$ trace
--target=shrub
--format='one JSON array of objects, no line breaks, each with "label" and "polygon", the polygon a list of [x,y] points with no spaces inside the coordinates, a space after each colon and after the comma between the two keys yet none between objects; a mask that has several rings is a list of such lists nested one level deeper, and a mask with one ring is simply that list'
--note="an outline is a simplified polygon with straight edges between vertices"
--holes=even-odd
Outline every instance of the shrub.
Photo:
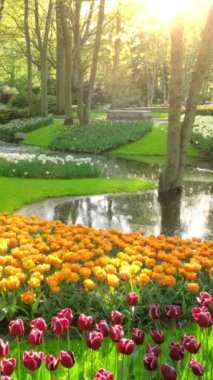
[{"label": "shrub", "polygon": [[18,92],[16,88],[9,87],[11,86],[5,85],[7,86],[3,86],[2,90],[1,88],[1,92],[0,101],[4,104],[9,104],[12,100],[18,93]]},{"label": "shrub", "polygon": [[14,137],[17,132],[29,132],[36,129],[40,128],[42,126],[48,125],[52,123],[52,118],[46,117],[39,117],[35,118],[21,119],[13,120],[6,124],[1,125],[0,128],[0,139],[2,139],[7,141],[11,141],[15,138]]},{"label": "shrub", "polygon": [[139,139],[152,130],[152,121],[114,121],[116,122],[108,121],[93,121],[90,125],[83,127],[75,126],[69,130],[61,131],[55,135],[50,145],[54,149],[63,151],[78,152],[98,153],[106,151]]},{"label": "shrub", "polygon": [[27,118],[29,117],[29,113],[27,108],[24,108],[20,109],[15,107],[11,107],[11,106],[9,107],[2,107],[0,110],[0,124],[5,124],[13,120],[21,118]]},{"label": "shrub", "polygon": [[58,178],[64,179],[69,178],[90,178],[99,177],[103,174],[101,169],[98,164],[95,165],[92,163],[90,158],[82,158],[76,159],[72,156],[68,156],[64,159],[60,157],[46,156],[48,155],[42,154],[38,155],[34,154],[26,154],[12,153],[10,154],[0,153],[0,175],[10,177],[39,178],[45,178],[49,179]]}]

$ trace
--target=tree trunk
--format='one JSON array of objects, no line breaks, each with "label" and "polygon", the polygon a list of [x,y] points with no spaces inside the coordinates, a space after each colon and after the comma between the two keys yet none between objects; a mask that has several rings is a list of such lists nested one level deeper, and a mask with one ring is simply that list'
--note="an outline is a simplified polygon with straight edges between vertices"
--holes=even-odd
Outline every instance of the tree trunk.
[{"label": "tree trunk", "polygon": [[59,9],[57,5],[56,9],[56,13],[57,35],[57,58],[56,79],[56,99],[57,97],[56,111],[58,115],[64,114],[65,110],[65,85],[66,81],[65,72],[65,53],[64,40],[62,34],[60,18]]},{"label": "tree trunk", "polygon": [[45,117],[48,116],[48,104],[47,89],[48,71],[48,65],[47,58],[46,54],[42,54],[41,59],[41,110],[40,113],[42,114],[40,115]]},{"label": "tree trunk", "polygon": [[[177,73],[175,74],[175,61],[180,61],[180,53],[182,56],[182,48],[174,50],[174,47],[179,41],[173,41],[173,47],[172,52],[173,56],[172,63],[172,71],[170,101],[169,129],[168,134],[168,148],[166,166],[163,174],[161,177],[159,185],[159,191],[181,190],[182,186],[183,175],[187,152],[192,133],[194,121],[196,116],[196,108],[199,100],[202,84],[205,78],[205,73],[209,66],[213,47],[213,3],[212,1],[206,23],[203,31],[193,72],[188,95],[184,120],[181,126],[180,117],[182,86],[182,78],[181,69],[179,66],[179,80]],[[172,89],[174,85],[174,75],[175,75],[177,84],[176,91],[177,96],[172,95]]]},{"label": "tree trunk", "polygon": [[112,93],[111,108],[115,110],[118,106],[118,101],[119,93],[118,89],[119,85],[118,84],[119,76],[120,56],[121,44],[121,40],[119,35],[121,31],[121,14],[119,10],[119,5],[118,8],[116,19],[116,37],[114,49],[115,53],[114,54],[113,64],[112,81]]},{"label": "tree trunk", "polygon": [[176,18],[173,23],[171,33],[171,72],[170,95],[169,123],[168,127],[167,154],[165,168],[160,179],[160,191],[168,190],[179,189],[180,185],[178,181],[179,162],[180,152],[180,140],[181,124],[180,119],[181,113],[182,99],[183,77],[183,24],[180,18]]},{"label": "tree trunk", "polygon": [[33,88],[32,79],[32,58],[31,43],[29,25],[29,0],[24,0],[24,28],[26,44],[27,52],[27,75],[28,97],[28,103],[29,115],[33,117],[34,112],[33,107],[33,101],[32,86]]},{"label": "tree trunk", "polygon": [[98,21],[94,47],[92,63],[90,77],[88,89],[88,93],[87,94],[84,108],[83,123],[84,125],[89,124],[90,118],[91,102],[94,90],[97,68],[99,53],[101,41],[101,37],[103,28],[104,15],[105,7],[105,0],[100,0],[99,13],[98,17]]},{"label": "tree trunk", "polygon": [[78,108],[78,117],[80,125],[83,125],[83,75],[82,71],[81,50],[81,37],[80,18],[82,1],[80,0],[76,0],[75,3],[75,22],[74,31],[75,59],[75,63],[77,71],[77,88]]},{"label": "tree trunk", "polygon": [[65,86],[65,119],[64,124],[67,125],[72,125],[73,123],[72,106],[72,35],[71,31],[69,13],[70,15],[70,10],[69,5],[62,0],[59,0],[59,8],[61,24],[62,33],[64,41],[65,49],[65,75],[66,79]]}]

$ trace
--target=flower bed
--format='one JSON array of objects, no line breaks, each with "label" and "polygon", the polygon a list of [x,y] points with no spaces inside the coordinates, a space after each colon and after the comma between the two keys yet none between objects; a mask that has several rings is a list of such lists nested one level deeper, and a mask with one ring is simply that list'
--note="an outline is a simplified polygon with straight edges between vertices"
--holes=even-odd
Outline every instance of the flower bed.
[{"label": "flower bed", "polygon": [[203,106],[198,106],[197,109],[197,113],[196,113],[197,115],[206,116],[213,116],[213,105],[201,105]]},{"label": "flower bed", "polygon": [[211,116],[196,116],[196,117],[193,129],[192,140],[200,149],[208,153],[212,153],[213,149],[213,117]]},{"label": "flower bed", "polygon": [[36,118],[19,119],[10,121],[9,123],[0,125],[0,139],[7,141],[13,141],[14,137],[17,132],[22,132],[26,133],[39,128],[42,126],[48,125],[52,123],[52,118],[46,117],[34,117]]},{"label": "flower bed", "polygon": [[[146,314],[148,303],[160,303],[164,305],[169,302],[183,303],[183,314],[187,316],[192,305],[192,292],[197,292],[200,286],[212,288],[213,263],[213,242],[199,239],[182,239],[178,237],[167,237],[163,235],[157,237],[144,235],[141,231],[137,233],[122,233],[116,230],[97,230],[81,225],[67,226],[58,221],[48,222],[35,217],[25,218],[21,216],[4,214],[0,218],[0,256],[1,272],[0,287],[3,298],[2,306],[9,310],[9,316],[18,313],[19,307],[23,308],[23,304],[33,304],[33,312],[48,315],[58,308],[58,302],[65,307],[68,302],[76,307],[75,312],[86,312],[92,308],[96,309],[96,315],[107,315],[111,309],[123,304],[121,295],[132,289],[140,291],[143,295],[143,302],[138,310],[138,318]],[[9,305],[14,302],[18,305],[14,308]],[[87,296],[90,289],[92,296]],[[26,315],[29,310],[26,306]]]},{"label": "flower bed", "polygon": [[80,158],[76,159],[70,155],[63,158],[56,156],[48,156],[44,154],[29,154],[9,153],[11,154],[4,153],[0,153],[0,176],[14,177],[35,178],[48,178],[46,179],[60,178],[64,179],[69,178],[89,178],[100,177],[104,175],[102,168],[97,164],[93,164],[90,158]]},{"label": "flower bed", "polygon": [[[194,332],[192,336],[190,327],[180,328],[183,321],[181,307],[177,305],[166,305],[163,309],[160,304],[150,304],[148,316],[150,323],[149,329],[145,329],[140,325],[135,324],[134,315],[138,306],[139,298],[137,293],[129,293],[123,300],[124,307],[129,310],[128,329],[124,327],[124,316],[119,310],[112,310],[107,320],[98,320],[94,318],[95,310],[93,315],[79,314],[75,316],[70,308],[59,310],[56,315],[52,317],[50,325],[41,317],[31,320],[28,327],[21,319],[9,321],[9,331],[12,342],[0,340],[0,349],[1,361],[0,368],[2,376],[0,380],[12,380],[11,376],[18,380],[51,380],[55,379],[64,380],[127,380],[131,379],[140,380],[168,380],[193,379],[204,375],[206,379],[212,379],[213,370],[212,359],[212,339],[211,335],[212,323],[212,314],[210,309],[212,304],[212,298],[210,294],[202,291],[197,299],[197,307],[193,307],[191,311],[195,323],[193,325]],[[165,319],[170,329],[163,328],[162,323]],[[24,337],[27,329],[28,343]],[[16,349],[12,341],[16,339]],[[9,353],[14,356],[8,358]],[[78,334],[78,340],[74,337]]]}]

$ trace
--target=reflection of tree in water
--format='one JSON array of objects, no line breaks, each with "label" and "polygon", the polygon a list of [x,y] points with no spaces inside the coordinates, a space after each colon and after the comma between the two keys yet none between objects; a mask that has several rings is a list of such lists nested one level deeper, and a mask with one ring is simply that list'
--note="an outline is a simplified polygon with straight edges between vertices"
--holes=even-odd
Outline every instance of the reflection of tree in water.
[{"label": "reflection of tree in water", "polygon": [[56,220],[61,220],[63,223],[68,224],[76,224],[76,221],[78,217],[79,212],[79,208],[80,204],[82,201],[81,199],[75,199],[74,201],[68,202],[63,203],[56,206],[54,210],[55,211],[54,218]]},{"label": "reflection of tree in water", "polygon": [[181,205],[181,194],[179,193],[169,193],[169,191],[166,195],[164,194],[159,196],[158,200],[159,200],[160,207],[161,221],[161,234],[169,235],[170,236],[177,235],[181,235],[181,221],[180,217]]}]

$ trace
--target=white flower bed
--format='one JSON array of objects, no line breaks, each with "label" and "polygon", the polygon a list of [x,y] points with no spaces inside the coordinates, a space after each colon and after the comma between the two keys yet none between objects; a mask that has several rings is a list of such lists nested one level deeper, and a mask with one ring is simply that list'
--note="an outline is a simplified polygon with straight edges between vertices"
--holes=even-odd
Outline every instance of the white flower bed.
[{"label": "white flower bed", "polygon": [[39,155],[28,153],[23,154],[17,153],[0,153],[0,159],[2,159],[8,161],[8,162],[16,164],[24,161],[30,163],[37,161],[37,163],[45,164],[50,163],[55,164],[59,164],[63,165],[66,163],[74,163],[79,165],[84,164],[92,164],[91,159],[92,158],[75,158],[74,156],[70,155],[69,155],[64,158],[57,156],[48,156],[44,154],[39,154]]}]

